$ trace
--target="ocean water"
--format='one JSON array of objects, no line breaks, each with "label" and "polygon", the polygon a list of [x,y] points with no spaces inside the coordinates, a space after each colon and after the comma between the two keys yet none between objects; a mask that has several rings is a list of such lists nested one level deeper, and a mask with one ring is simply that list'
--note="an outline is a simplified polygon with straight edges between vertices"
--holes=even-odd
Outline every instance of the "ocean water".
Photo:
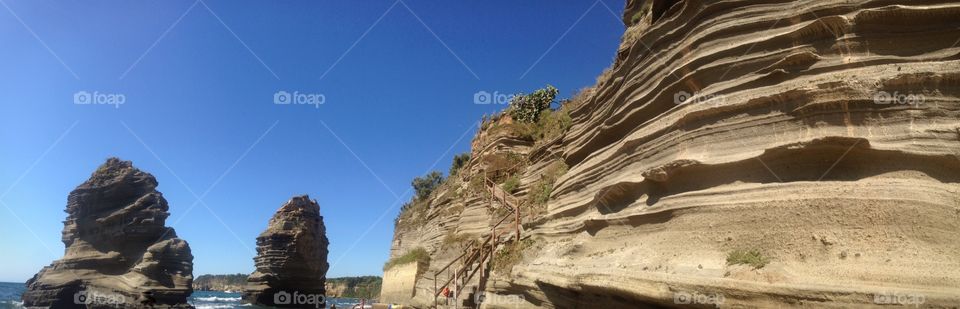
[{"label": "ocean water", "polygon": [[25,289],[25,285],[22,283],[10,283],[0,282],[0,309],[22,308],[22,303],[20,300],[21,295]]},{"label": "ocean water", "polygon": [[[208,309],[221,308],[225,309],[238,308],[251,309],[258,307],[241,304],[241,297],[240,293],[232,293],[213,291],[195,291],[188,301],[198,309]],[[8,283],[0,282],[0,309],[8,309],[23,308],[20,299],[21,295],[25,289],[24,283]],[[336,304],[337,308],[349,308],[361,301],[356,299],[338,298],[330,298],[327,301],[328,308],[331,304]]]}]

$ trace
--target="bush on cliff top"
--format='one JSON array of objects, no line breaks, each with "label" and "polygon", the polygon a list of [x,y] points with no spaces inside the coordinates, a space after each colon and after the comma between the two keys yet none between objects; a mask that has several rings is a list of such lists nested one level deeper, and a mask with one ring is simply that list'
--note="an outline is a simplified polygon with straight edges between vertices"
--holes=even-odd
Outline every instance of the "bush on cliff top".
[{"label": "bush on cliff top", "polygon": [[444,179],[441,173],[437,171],[433,171],[428,174],[424,176],[420,177],[415,177],[411,183],[416,193],[416,199],[424,199],[430,196],[430,195],[436,188],[440,186]]},{"label": "bush on cliff top", "polygon": [[541,112],[548,109],[555,101],[558,91],[558,89],[548,84],[545,88],[539,89],[528,95],[520,94],[514,96],[507,111],[515,121],[527,123],[536,123],[539,119]]},{"label": "bush on cliff top", "polygon": [[529,95],[518,94],[513,99],[510,106],[504,111],[513,121],[500,121],[500,117],[494,116],[488,121],[485,116],[481,130],[486,130],[490,136],[499,136],[503,135],[538,142],[552,140],[565,132],[572,125],[572,119],[568,111],[582,104],[587,99],[583,91],[572,99],[562,100],[558,108],[552,110],[551,106],[556,102],[557,89],[549,85],[545,88],[540,89]]},{"label": "bush on cliff top", "polygon": [[465,166],[469,161],[471,157],[471,153],[463,153],[454,156],[452,162],[451,167],[448,174],[450,177],[458,175],[460,169]]}]

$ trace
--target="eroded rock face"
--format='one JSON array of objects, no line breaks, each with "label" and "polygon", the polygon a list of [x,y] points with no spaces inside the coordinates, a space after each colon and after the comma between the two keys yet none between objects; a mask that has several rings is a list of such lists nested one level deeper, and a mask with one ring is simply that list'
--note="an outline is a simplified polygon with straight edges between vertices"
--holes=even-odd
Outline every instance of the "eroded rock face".
[{"label": "eroded rock face", "polygon": [[44,268],[27,282],[27,290],[22,297],[26,307],[80,308],[115,307],[120,304],[129,308],[153,306],[163,307],[190,308],[186,300],[192,292],[192,254],[187,242],[178,238],[173,228],[165,227],[165,219],[169,216],[167,202],[156,188],[158,184],[153,176],[132,166],[132,162],[111,158],[94,172],[90,178],[69,194],[62,240],[67,248],[63,258]]},{"label": "eroded rock face", "polygon": [[[628,0],[624,17],[627,27],[614,65],[581,103],[571,108],[572,126],[557,142],[531,146],[529,168],[522,173],[517,196],[529,195],[531,183],[550,163],[563,162],[570,168],[555,184],[543,215],[525,222],[525,230],[537,247],[509,272],[493,272],[487,291],[501,296],[522,295],[525,301],[516,308],[619,308],[693,306],[750,307],[915,305],[951,308],[960,302],[960,156],[960,27],[958,1],[824,0],[774,1]],[[447,233],[476,233],[486,227],[485,200],[467,198],[434,201],[420,230],[398,230],[392,250],[400,253],[417,246],[431,251],[431,269],[418,277],[411,302],[422,307],[433,304],[433,272],[461,253],[442,244]],[[771,261],[761,269],[728,263],[727,258],[739,250],[756,250]],[[492,138],[489,144],[474,143],[474,157],[511,144]]]},{"label": "eroded rock face", "polygon": [[317,305],[314,301],[321,300],[325,292],[325,276],[328,269],[327,254],[328,239],[325,234],[325,228],[318,204],[305,195],[292,198],[283,205],[270,220],[267,228],[257,239],[257,255],[254,259],[257,271],[250,275],[243,292],[243,300],[248,303],[278,307],[313,308]]}]

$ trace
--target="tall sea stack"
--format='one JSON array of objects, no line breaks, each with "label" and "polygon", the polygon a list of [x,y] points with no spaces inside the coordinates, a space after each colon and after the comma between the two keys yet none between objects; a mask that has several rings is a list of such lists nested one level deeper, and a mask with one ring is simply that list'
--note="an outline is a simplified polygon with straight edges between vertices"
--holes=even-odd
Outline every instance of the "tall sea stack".
[{"label": "tall sea stack", "polygon": [[279,307],[304,308],[324,307],[322,296],[325,292],[325,276],[328,269],[327,254],[328,241],[318,204],[304,195],[292,198],[283,205],[270,220],[267,228],[257,239],[257,257],[254,258],[256,269],[249,277],[243,292],[243,300],[248,303]]},{"label": "tall sea stack", "polygon": [[27,289],[22,296],[25,307],[77,308],[107,308],[114,307],[137,308],[192,308],[186,301],[192,291],[192,254],[187,242],[178,238],[173,228],[165,227],[165,220],[169,215],[167,202],[156,189],[158,182],[152,175],[135,168],[131,162],[111,158],[94,172],[92,176],[69,194],[62,239],[66,247],[64,256],[43,269],[27,282]]}]

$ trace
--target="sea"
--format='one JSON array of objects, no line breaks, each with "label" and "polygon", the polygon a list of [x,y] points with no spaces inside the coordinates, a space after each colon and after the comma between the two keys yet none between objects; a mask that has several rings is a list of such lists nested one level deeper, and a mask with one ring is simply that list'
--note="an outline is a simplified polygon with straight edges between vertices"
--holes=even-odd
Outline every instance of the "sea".
[{"label": "sea", "polygon": [[[241,304],[241,296],[239,292],[201,291],[195,291],[190,298],[188,302],[198,309],[205,309],[222,308],[226,309],[237,308],[252,309],[260,307],[246,304]],[[21,299],[21,295],[26,289],[25,284],[21,283],[12,283],[0,282],[0,309],[12,309],[23,308]],[[342,298],[328,298],[327,303],[328,309],[331,304],[335,304],[337,308],[350,308],[360,303],[360,299]],[[367,304],[371,303],[368,299]]]}]

